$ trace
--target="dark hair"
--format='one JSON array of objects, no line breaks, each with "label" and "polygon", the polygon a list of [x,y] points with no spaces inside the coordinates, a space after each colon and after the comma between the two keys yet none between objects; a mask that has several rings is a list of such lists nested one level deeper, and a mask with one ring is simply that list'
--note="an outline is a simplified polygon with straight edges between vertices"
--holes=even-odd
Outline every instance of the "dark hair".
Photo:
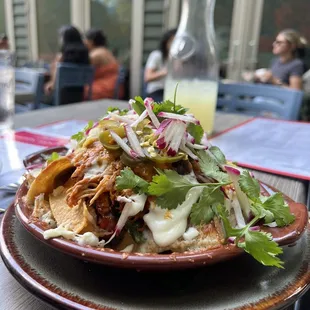
[{"label": "dark hair", "polygon": [[168,57],[169,51],[167,45],[168,41],[172,38],[171,37],[175,36],[177,29],[172,29],[164,33],[160,41],[159,48],[159,49],[161,52],[164,60],[166,60]]},{"label": "dark hair", "polygon": [[59,34],[62,39],[62,44],[60,50],[62,54],[62,61],[64,62],[84,64],[89,64],[89,57],[88,50],[84,44],[80,33],[76,27],[69,25],[64,25],[59,30]]},{"label": "dark hair", "polygon": [[86,39],[92,41],[94,46],[97,47],[101,46],[102,47],[106,47],[107,45],[107,39],[105,35],[102,30],[97,29],[93,28],[89,30],[85,33],[85,35]]}]

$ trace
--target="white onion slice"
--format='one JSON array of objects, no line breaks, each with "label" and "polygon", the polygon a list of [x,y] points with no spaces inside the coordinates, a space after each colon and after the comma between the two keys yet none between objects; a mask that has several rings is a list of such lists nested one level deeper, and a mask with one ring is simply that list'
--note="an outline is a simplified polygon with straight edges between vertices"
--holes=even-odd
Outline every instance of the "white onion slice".
[{"label": "white onion slice", "polygon": [[138,157],[137,153],[130,148],[122,139],[121,137],[117,135],[114,131],[110,130],[110,133],[112,137],[119,146],[130,156],[134,158],[136,158]]},{"label": "white onion slice", "polygon": [[166,112],[160,112],[159,114],[158,112],[158,117],[162,117],[165,118],[178,120],[183,121],[187,123],[193,123],[197,125],[201,124],[200,123],[198,120],[193,117],[186,115],[182,115]]},{"label": "white onion slice", "polygon": [[131,127],[136,127],[142,120],[146,118],[148,114],[146,109],[145,111],[144,109],[143,113],[141,113],[137,119],[131,124]]},{"label": "white onion slice", "polygon": [[151,104],[153,101],[153,99],[149,98],[147,98],[144,100],[144,104],[148,114],[153,124],[156,128],[159,128],[160,124],[160,123],[157,118],[152,109]]}]

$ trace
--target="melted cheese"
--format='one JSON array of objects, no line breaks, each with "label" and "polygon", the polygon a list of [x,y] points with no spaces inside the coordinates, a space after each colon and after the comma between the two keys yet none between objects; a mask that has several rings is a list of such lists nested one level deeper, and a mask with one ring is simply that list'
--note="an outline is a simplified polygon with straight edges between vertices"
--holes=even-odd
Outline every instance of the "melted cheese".
[{"label": "melted cheese", "polygon": [[42,221],[46,223],[51,227],[53,227],[53,228],[57,226],[56,222],[53,216],[51,211],[48,211],[48,212],[42,215],[41,220]]},{"label": "melted cheese", "polygon": [[98,164],[96,159],[95,162],[86,170],[85,171],[84,178],[90,178],[94,177],[99,174],[102,174],[106,168],[108,164],[109,163],[105,161],[104,160],[100,166]]},{"label": "melted cheese", "polygon": [[72,231],[70,231],[61,226],[58,227],[53,229],[46,230],[43,235],[44,237],[44,239],[48,239],[58,237],[62,237],[66,239],[73,240],[75,237],[75,233]]},{"label": "melted cheese", "polygon": [[164,247],[169,245],[173,243],[180,237],[185,233],[187,226],[187,220],[191,210],[193,204],[196,203],[201,193],[203,188],[197,187],[189,190],[187,194],[184,202],[175,209],[169,211],[170,216],[168,217],[165,216],[167,209],[163,209],[157,206],[151,208],[148,214],[144,215],[143,219],[151,231],[154,239],[157,245]]},{"label": "melted cheese", "polygon": [[99,245],[99,239],[97,236],[90,232],[87,232],[82,235],[76,235],[74,239],[78,244],[82,246],[87,245],[91,246],[96,247]]},{"label": "melted cheese", "polygon": [[189,227],[187,231],[183,234],[183,239],[187,241],[190,241],[194,239],[199,235],[199,231],[195,228],[193,227]]}]

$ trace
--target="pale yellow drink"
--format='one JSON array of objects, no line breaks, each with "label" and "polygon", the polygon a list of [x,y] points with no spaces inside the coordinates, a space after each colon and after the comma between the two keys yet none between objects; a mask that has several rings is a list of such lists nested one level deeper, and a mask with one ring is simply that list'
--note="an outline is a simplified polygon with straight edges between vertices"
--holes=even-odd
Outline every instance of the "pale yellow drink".
[{"label": "pale yellow drink", "polygon": [[[187,113],[193,113],[200,122],[205,131],[209,134],[211,133],[213,129],[217,98],[218,88],[218,83],[214,81],[204,81],[195,79],[197,80],[183,80],[179,82],[178,86],[176,99],[176,103],[190,109]],[[174,101],[174,96],[175,88],[178,82],[174,80],[167,80],[165,87],[164,99]]]}]

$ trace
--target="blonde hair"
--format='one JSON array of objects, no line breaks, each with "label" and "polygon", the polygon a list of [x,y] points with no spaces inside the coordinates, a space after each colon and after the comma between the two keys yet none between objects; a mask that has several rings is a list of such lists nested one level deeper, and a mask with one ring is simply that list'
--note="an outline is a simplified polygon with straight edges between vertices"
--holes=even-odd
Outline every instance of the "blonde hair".
[{"label": "blonde hair", "polygon": [[293,52],[294,56],[300,57],[303,58],[304,51],[308,43],[306,38],[300,34],[300,33],[295,30],[291,29],[285,29],[280,32],[281,36],[282,34],[288,42],[295,46],[295,50]]}]

